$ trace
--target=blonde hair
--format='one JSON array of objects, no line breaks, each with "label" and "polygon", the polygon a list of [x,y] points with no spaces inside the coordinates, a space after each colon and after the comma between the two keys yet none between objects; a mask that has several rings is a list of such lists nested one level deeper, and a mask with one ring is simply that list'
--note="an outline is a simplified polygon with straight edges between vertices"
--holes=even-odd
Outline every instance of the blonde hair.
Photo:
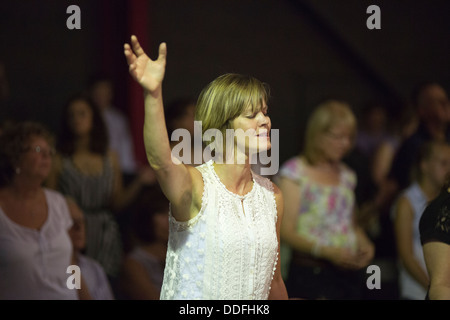
[{"label": "blonde hair", "polygon": [[343,125],[351,129],[351,135],[352,133],[351,141],[353,146],[355,141],[357,126],[356,118],[348,103],[337,100],[327,100],[317,106],[309,117],[306,127],[304,149],[303,154],[308,162],[312,164],[316,163],[321,156],[322,152],[319,141],[320,138],[333,127],[337,125]]},{"label": "blonde hair", "polygon": [[200,94],[197,102],[195,114],[195,121],[202,121],[202,133],[209,129],[218,129],[222,134],[225,140],[226,134],[226,129],[231,129],[231,121],[240,115],[250,107],[253,112],[261,109],[264,103],[267,103],[269,96],[269,88],[266,84],[251,76],[229,73],[218,77],[206,86]]}]

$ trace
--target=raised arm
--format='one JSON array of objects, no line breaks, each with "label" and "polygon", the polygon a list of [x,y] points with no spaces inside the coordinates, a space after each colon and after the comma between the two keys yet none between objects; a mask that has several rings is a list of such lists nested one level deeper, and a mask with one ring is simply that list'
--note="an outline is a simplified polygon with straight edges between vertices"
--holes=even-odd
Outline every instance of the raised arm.
[{"label": "raised arm", "polygon": [[184,221],[188,220],[194,216],[198,211],[200,205],[193,198],[192,175],[196,175],[194,168],[190,169],[186,166],[180,163],[176,163],[172,160],[169,139],[167,133],[164,115],[162,92],[162,83],[164,78],[167,52],[167,48],[165,43],[160,44],[159,49],[159,54],[157,60],[151,60],[146,54],[140,45],[136,36],[131,36],[131,44],[124,44],[124,53],[129,67],[129,71],[132,77],[143,87],[145,99],[144,140],[147,158],[151,167],[155,170],[155,174],[163,192],[171,203],[172,207],[172,213],[177,220]]},{"label": "raised arm", "polygon": [[156,61],[151,60],[146,54],[140,45],[136,36],[131,36],[131,46],[125,43],[124,51],[129,67],[129,71],[131,75],[144,89],[145,101],[144,140],[148,161],[153,168],[157,170],[166,167],[171,163],[169,139],[166,133],[166,128],[164,116],[162,93],[162,83],[164,78],[167,52],[166,44],[162,43],[159,48],[159,54]]}]

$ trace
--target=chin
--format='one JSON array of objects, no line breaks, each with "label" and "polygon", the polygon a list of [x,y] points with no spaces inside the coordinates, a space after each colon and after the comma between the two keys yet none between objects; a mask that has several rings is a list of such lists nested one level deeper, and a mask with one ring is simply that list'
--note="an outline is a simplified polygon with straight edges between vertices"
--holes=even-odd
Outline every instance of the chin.
[{"label": "chin", "polygon": [[255,142],[250,144],[245,148],[247,149],[251,152],[259,152],[268,149],[270,149],[271,145],[270,141],[267,141],[267,143],[261,143]]}]

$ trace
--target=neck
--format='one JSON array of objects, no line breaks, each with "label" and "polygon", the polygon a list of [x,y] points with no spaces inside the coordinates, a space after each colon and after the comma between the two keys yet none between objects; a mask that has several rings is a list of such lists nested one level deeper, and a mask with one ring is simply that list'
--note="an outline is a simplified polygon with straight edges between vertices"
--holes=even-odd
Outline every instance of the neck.
[{"label": "neck", "polygon": [[72,259],[71,263],[75,265],[78,265],[79,259],[79,252],[75,249],[73,249],[72,255]]},{"label": "neck", "polygon": [[321,169],[325,171],[335,171],[339,166],[340,162],[327,159],[322,159],[313,164],[312,165],[317,168]]},{"label": "neck", "polygon": [[88,152],[89,150],[89,136],[87,135],[80,137],[76,140],[74,145],[76,153],[77,152]]},{"label": "neck", "polygon": [[441,189],[441,187],[435,184],[428,180],[424,180],[424,178],[419,184],[427,199],[429,201],[437,197]]},{"label": "neck", "polygon": [[438,123],[428,123],[427,122],[426,127],[429,133],[433,139],[441,140],[445,140],[446,130],[446,124],[440,122]]},{"label": "neck", "polygon": [[246,194],[248,189],[251,189],[253,182],[252,176],[251,167],[249,163],[241,164],[220,164],[214,163],[214,167],[216,172],[220,179],[229,190],[233,192],[241,195]]},{"label": "neck", "polygon": [[34,198],[41,190],[42,181],[40,180],[35,179],[35,180],[24,178],[20,176],[16,176],[9,188],[10,188],[11,192],[21,199],[27,199]]}]

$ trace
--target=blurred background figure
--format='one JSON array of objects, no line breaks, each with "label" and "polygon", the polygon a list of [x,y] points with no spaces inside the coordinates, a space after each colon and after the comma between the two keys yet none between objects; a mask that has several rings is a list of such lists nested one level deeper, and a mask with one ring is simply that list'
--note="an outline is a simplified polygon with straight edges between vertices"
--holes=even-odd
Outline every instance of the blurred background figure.
[{"label": "blurred background figure", "polygon": [[359,149],[368,159],[372,159],[374,153],[382,141],[393,138],[389,130],[388,112],[383,104],[375,102],[370,102],[361,108],[361,115],[358,121],[359,125],[355,144],[355,148]]},{"label": "blurred background figure", "polygon": [[135,203],[132,222],[132,233],[134,240],[134,245],[132,249],[126,256],[124,262],[120,279],[120,299],[143,300],[159,300],[161,287],[163,281],[169,229],[169,219],[168,217],[169,205],[168,201],[160,189],[159,185],[156,185],[144,195]]},{"label": "blurred background figure", "polygon": [[134,146],[127,117],[113,104],[114,98],[114,86],[112,81],[108,76],[99,75],[98,76],[92,77],[88,86],[89,94],[92,100],[100,110],[102,116],[108,133],[109,148],[117,154],[121,170],[124,175],[125,182],[132,178],[137,172],[138,167],[134,155]]},{"label": "blurred background figure", "polygon": [[450,106],[448,97],[446,92],[440,84],[433,82],[427,82],[418,85],[413,91],[412,98],[412,102],[418,117],[418,126],[414,133],[402,143],[395,156],[390,170],[389,177],[395,184],[397,193],[407,187],[411,182],[411,169],[420,147],[425,141],[434,140],[445,141],[450,142],[450,129],[449,125],[450,117]]},{"label": "blurred background figure", "polygon": [[52,157],[54,153],[54,139],[50,132],[41,124],[33,122],[22,122],[5,128],[0,137],[0,279],[0,299],[39,300],[74,300],[80,298],[87,298],[84,294],[85,290],[74,290],[68,289],[66,282],[69,276],[66,272],[71,263],[72,253],[72,248],[68,231],[72,224],[68,206],[65,198],[58,192],[43,187],[43,183],[50,173],[52,165]]},{"label": "blurred background figure", "polygon": [[433,300],[450,300],[450,272],[449,272],[450,258],[450,176],[448,175],[445,183],[438,197],[431,201],[423,213],[419,223],[419,229],[427,271],[430,278],[430,285],[427,292],[426,299]]},{"label": "blurred background figure", "polygon": [[430,201],[436,198],[444,185],[445,179],[450,171],[450,145],[445,142],[431,141],[423,144],[420,149],[415,167],[416,174],[412,184],[401,193],[393,208],[394,227],[396,238],[396,242],[399,260],[399,273],[400,299],[422,300],[425,298],[429,283],[429,279],[426,268],[419,232],[419,221],[425,208]]},{"label": "blurred background figure", "polygon": [[87,96],[77,94],[70,98],[63,111],[58,146],[52,173],[47,181],[47,185],[74,199],[85,215],[86,223],[86,255],[96,260],[101,264],[109,278],[113,283],[117,276],[121,266],[123,255],[123,246],[121,234],[117,219],[117,215],[136,198],[143,186],[155,177],[138,176],[124,188],[122,174],[116,153],[109,148],[107,131],[99,111]]},{"label": "blurred background figure", "polygon": [[68,198],[68,203],[73,223],[72,227],[69,230],[69,234],[72,242],[73,250],[72,263],[78,266],[84,278],[91,299],[96,300],[114,300],[114,296],[109,281],[105,272],[101,265],[95,260],[83,254],[86,246],[85,217],[83,213],[76,203],[72,199]]},{"label": "blurred background figure", "polygon": [[353,146],[357,128],[356,118],[347,103],[331,100],[318,105],[308,120],[305,136],[305,146],[302,154],[290,159],[283,164],[276,180],[283,193],[285,204],[285,212],[282,224],[281,235],[282,242],[293,250],[287,273],[286,284],[290,298],[325,299],[361,299],[364,281],[359,270],[368,265],[374,255],[374,246],[356,221],[355,212],[357,208],[354,191],[356,183],[356,174],[341,161]]},{"label": "blurred background figure", "polygon": [[418,124],[418,116],[415,109],[409,105],[405,105],[400,113],[399,117],[395,119],[395,123],[391,124],[393,132],[393,134],[386,139],[382,139],[374,151],[371,163],[371,174],[373,180],[379,189],[386,187],[386,182],[392,163],[394,157],[400,145],[416,131]]},{"label": "blurred background figure", "polygon": [[[176,145],[183,142],[181,141],[173,141],[172,136],[173,132],[177,129],[184,129],[188,131],[190,135],[190,147],[191,157],[190,163],[185,164],[200,165],[201,163],[194,164],[194,131],[195,111],[195,107],[196,103],[194,99],[188,98],[178,98],[171,102],[165,108],[165,116],[167,129],[170,142],[171,150]],[[184,153],[180,152],[180,156],[182,157]]]}]

